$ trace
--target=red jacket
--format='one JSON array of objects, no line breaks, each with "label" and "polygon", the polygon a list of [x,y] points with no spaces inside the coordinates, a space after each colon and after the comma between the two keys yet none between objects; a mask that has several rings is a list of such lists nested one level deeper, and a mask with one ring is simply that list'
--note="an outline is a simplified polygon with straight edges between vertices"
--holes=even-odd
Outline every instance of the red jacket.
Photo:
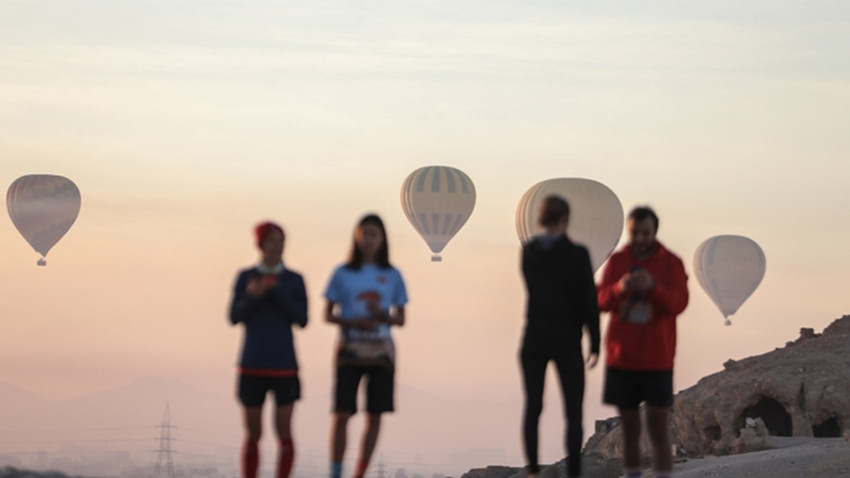
[{"label": "red jacket", "polygon": [[[640,260],[633,255],[628,245],[616,252],[608,260],[597,292],[600,309],[611,313],[605,340],[607,366],[618,369],[644,371],[665,371],[673,369],[676,341],[676,318],[688,305],[687,277],[681,259],[656,241],[657,248],[650,257]],[[622,276],[630,272],[633,267],[644,268],[653,278],[656,284],[647,299],[652,308],[652,319],[647,323],[633,323],[620,320],[618,313],[622,303],[630,297],[618,292],[618,282]]]}]

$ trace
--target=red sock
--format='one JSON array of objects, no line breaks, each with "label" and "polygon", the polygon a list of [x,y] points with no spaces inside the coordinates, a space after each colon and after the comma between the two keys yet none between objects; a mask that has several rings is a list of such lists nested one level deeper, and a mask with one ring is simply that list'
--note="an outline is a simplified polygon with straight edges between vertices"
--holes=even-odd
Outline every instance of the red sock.
[{"label": "red sock", "polygon": [[295,454],[293,442],[291,438],[281,439],[280,448],[280,453],[278,467],[278,478],[289,478],[293,464]]},{"label": "red sock", "polygon": [[369,463],[366,461],[361,461],[363,460],[357,462],[356,471],[354,477],[357,478],[361,478],[365,476],[367,468]]},{"label": "red sock", "polygon": [[242,458],[242,474],[243,478],[256,478],[259,465],[259,452],[258,443],[247,440],[243,443]]}]

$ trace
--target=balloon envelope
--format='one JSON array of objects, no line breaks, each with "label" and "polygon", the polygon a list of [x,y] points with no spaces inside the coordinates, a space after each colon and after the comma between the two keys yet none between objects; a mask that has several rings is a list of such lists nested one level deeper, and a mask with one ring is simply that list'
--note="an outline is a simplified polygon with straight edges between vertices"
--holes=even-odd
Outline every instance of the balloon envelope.
[{"label": "balloon envelope", "polygon": [[725,317],[732,316],[756,289],[764,276],[766,268],[765,255],[757,243],[746,237],[735,235],[718,235],[705,240],[697,249],[694,255],[694,268],[697,279],[702,288],[717,306]]},{"label": "balloon envelope", "polygon": [[403,211],[410,222],[427,244],[433,253],[432,261],[441,261],[440,253],[446,245],[468,220],[474,208],[476,196],[474,185],[466,174],[455,168],[444,166],[426,166],[413,171],[403,182],[401,190],[401,203]]},{"label": "balloon envelope", "polygon": [[[17,229],[34,250],[43,256],[63,237],[73,224],[79,212],[81,202],[79,189],[72,181],[62,176],[39,174],[20,177],[12,183],[7,191],[6,199],[8,212],[12,221]],[[41,259],[38,265],[44,265],[45,261]]]},{"label": "balloon envelope", "polygon": [[623,230],[624,214],[622,206],[615,193],[603,184],[593,180],[580,178],[556,178],[539,182],[530,188],[520,199],[516,214],[516,228],[520,241],[525,245],[533,236],[543,233],[544,229],[538,225],[538,217],[541,205],[546,196],[556,194],[566,199],[570,206],[570,217],[567,234],[575,242],[588,248],[592,266],[595,271],[603,264],[619,242]]}]

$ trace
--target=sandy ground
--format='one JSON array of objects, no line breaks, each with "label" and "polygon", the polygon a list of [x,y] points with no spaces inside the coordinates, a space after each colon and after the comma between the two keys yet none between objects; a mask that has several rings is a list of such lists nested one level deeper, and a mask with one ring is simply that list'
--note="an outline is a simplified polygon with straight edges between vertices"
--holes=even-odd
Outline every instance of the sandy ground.
[{"label": "sandy ground", "polygon": [[798,478],[803,477],[850,477],[850,443],[842,438],[780,438],[772,437],[769,442],[773,449],[756,452],[712,458],[690,459],[675,466],[675,478],[732,477]]},{"label": "sandy ground", "polygon": [[[734,455],[700,458],[679,459],[674,465],[674,478],[748,478],[850,478],[850,442],[842,438],[789,438],[769,437],[768,444],[771,448],[767,450]],[[618,459],[605,460],[597,456],[584,456],[584,478],[617,478],[621,476],[622,468]],[[491,468],[487,474],[471,474],[466,476],[472,478],[526,478],[526,471],[516,468],[507,468],[501,473]],[[539,476],[541,478],[565,478],[565,467],[563,461],[552,466],[544,467]],[[645,477],[651,478],[652,474],[650,470],[645,470]]]}]

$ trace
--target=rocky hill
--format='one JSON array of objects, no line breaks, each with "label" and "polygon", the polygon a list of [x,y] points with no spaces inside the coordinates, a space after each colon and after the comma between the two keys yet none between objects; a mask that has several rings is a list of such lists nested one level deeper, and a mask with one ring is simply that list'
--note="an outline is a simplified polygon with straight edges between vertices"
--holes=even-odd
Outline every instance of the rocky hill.
[{"label": "rocky hill", "polygon": [[[730,360],[724,364],[724,370],[701,379],[696,385],[680,392],[675,397],[671,420],[670,431],[677,455],[676,470],[680,475],[691,477],[724,476],[831,476],[850,477],[850,454],[848,450],[850,435],[850,316],[843,316],[818,334],[805,327],[797,339],[771,352],[737,361]],[[596,422],[595,432],[583,449],[583,461],[587,476],[610,478],[620,476],[621,432],[617,417]],[[461,478],[525,478],[525,472],[521,467],[491,467],[470,470]],[[565,476],[565,467],[562,461],[542,469],[541,478],[559,478]],[[649,440],[644,436],[644,462],[649,467]]]},{"label": "rocky hill", "polygon": [[[675,398],[671,423],[671,434],[678,453],[690,457],[731,454],[768,448],[766,437],[840,437],[850,429],[850,315],[835,320],[821,335],[808,328],[801,329],[799,338],[771,352],[737,361],[730,360],[724,364],[724,370],[701,379],[696,385],[678,393]],[[587,443],[584,451],[608,458],[620,457],[620,431],[616,418],[597,423],[596,433]]]}]

